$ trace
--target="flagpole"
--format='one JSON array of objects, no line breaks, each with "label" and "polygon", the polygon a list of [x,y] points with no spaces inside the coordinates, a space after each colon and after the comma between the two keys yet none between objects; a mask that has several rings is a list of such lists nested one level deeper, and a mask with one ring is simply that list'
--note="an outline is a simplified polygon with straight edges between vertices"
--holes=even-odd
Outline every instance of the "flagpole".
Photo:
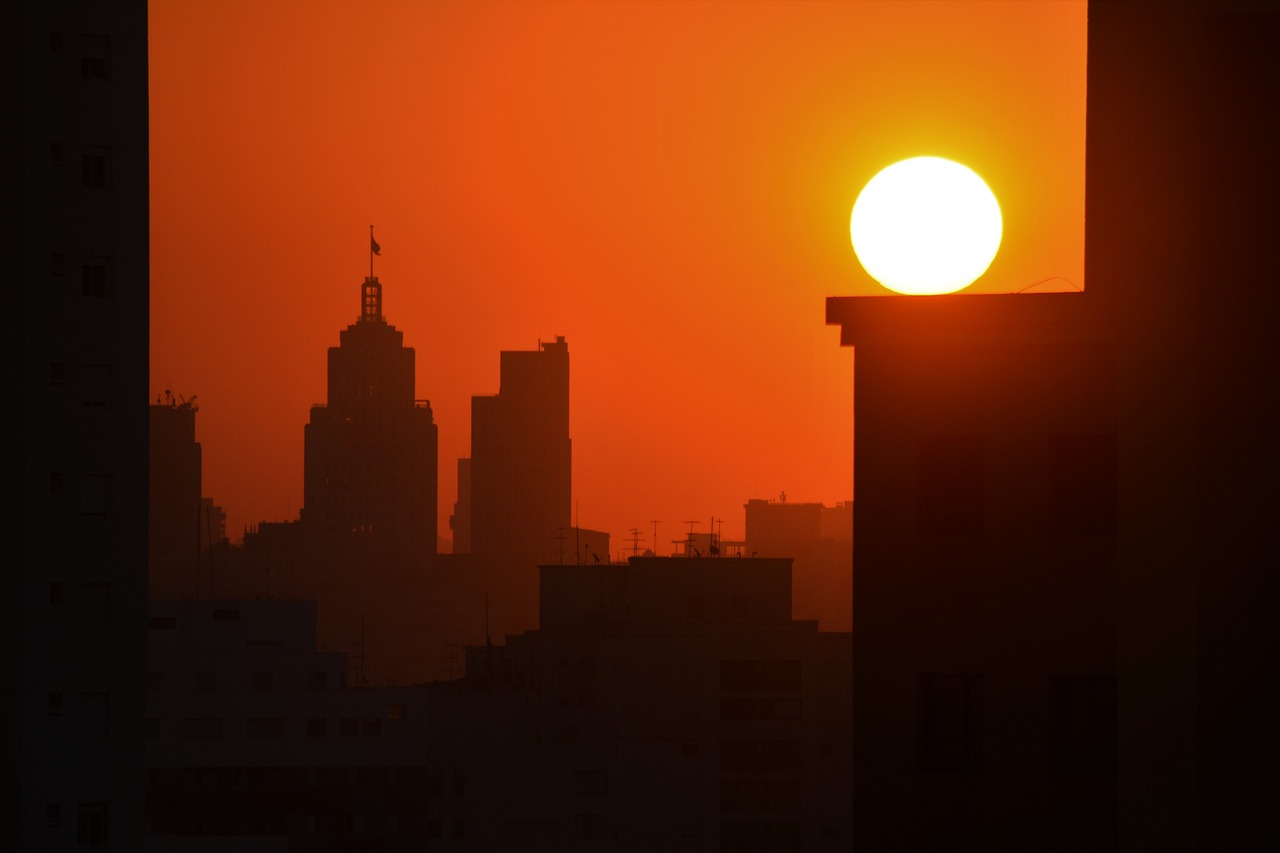
[{"label": "flagpole", "polygon": [[370,273],[369,275],[372,280],[373,276],[373,227],[372,223],[370,226],[370,246],[369,250],[370,254]]}]

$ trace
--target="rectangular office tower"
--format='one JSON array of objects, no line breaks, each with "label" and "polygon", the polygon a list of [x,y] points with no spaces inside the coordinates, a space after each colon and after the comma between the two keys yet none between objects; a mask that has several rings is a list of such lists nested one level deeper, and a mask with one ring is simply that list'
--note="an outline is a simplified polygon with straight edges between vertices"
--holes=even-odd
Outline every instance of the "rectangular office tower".
[{"label": "rectangular office tower", "polygon": [[541,342],[537,351],[502,351],[500,358],[500,387],[498,395],[472,397],[472,454],[470,466],[471,512],[470,516],[471,552],[482,557],[518,558],[527,562],[531,583],[536,582],[536,565],[560,562],[558,536],[571,525],[571,442],[569,434],[569,351],[564,337],[558,336],[554,342]]},{"label": "rectangular office tower", "polygon": [[0,125],[4,151],[0,161],[0,276],[5,288],[7,331],[0,339],[5,441],[0,446],[0,536],[5,542],[0,606],[0,666],[3,676],[0,850],[141,849],[143,845],[144,741],[146,646],[149,286],[149,240],[147,6],[141,2],[27,2],[0,4]]},{"label": "rectangular office tower", "polygon": [[385,321],[382,311],[382,284],[372,275],[363,281],[360,319],[340,333],[340,345],[328,349],[328,403],[314,405],[305,432],[304,497],[302,520],[314,537],[350,543],[361,539],[377,550],[420,558],[436,552],[438,435],[429,401],[415,399],[415,351],[403,345],[403,333]]}]

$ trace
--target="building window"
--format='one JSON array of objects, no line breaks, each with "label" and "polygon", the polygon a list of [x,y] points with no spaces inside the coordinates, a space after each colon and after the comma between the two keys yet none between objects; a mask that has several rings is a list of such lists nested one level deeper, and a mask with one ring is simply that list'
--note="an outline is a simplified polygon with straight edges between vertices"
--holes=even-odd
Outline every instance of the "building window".
[{"label": "building window", "polygon": [[327,673],[323,671],[312,671],[308,673],[307,685],[307,689],[312,692],[324,692],[327,688]]},{"label": "building window", "polygon": [[63,712],[63,694],[59,692],[48,693],[47,701],[48,713],[51,716],[60,716]]},{"label": "building window", "polygon": [[58,828],[61,824],[61,804],[46,804],[46,825],[50,828]]},{"label": "building window", "polygon": [[50,364],[50,384],[56,386],[62,386],[66,384],[66,363],[56,362]]},{"label": "building window", "polygon": [[151,740],[160,738],[160,720],[157,718],[147,718],[145,721],[145,738]]},{"label": "building window", "polygon": [[1058,534],[1114,534],[1116,529],[1117,495],[1117,457],[1116,438],[1114,434],[1077,434],[1054,436],[1051,444],[1052,462],[1051,528]]},{"label": "building window", "polygon": [[309,718],[307,722],[307,730],[306,732],[308,737],[322,737],[326,736],[327,730],[327,720],[324,718]]},{"label": "building window", "polygon": [[111,71],[110,62],[110,37],[106,35],[85,34],[81,36],[81,77],[85,79],[92,79],[109,80]]},{"label": "building window", "polygon": [[587,798],[600,798],[608,795],[609,790],[607,770],[591,767],[590,769],[579,769],[575,771],[575,783],[574,790],[575,796]]},{"label": "building window", "polygon": [[105,147],[91,147],[85,149],[82,154],[82,188],[105,188],[109,186],[110,180],[110,149]]},{"label": "building window", "polygon": [[61,54],[63,49],[64,37],[62,31],[51,31],[49,34],[49,42],[50,52],[56,54]]},{"label": "building window", "polygon": [[79,847],[99,848],[106,847],[108,842],[108,805],[104,803],[80,803],[77,814],[77,837],[76,842]]},{"label": "building window", "polygon": [[148,671],[147,676],[147,680],[148,692],[153,693],[159,692],[162,689],[163,679],[162,673],[158,671]]},{"label": "building window", "polygon": [[800,772],[802,765],[801,741],[797,740],[763,739],[725,739],[720,742],[720,769],[722,773],[735,774],[795,774]]},{"label": "building window", "polygon": [[53,472],[50,476],[50,493],[52,497],[61,497],[65,492],[65,476],[63,472]]},{"label": "building window", "polygon": [[603,838],[603,822],[600,814],[583,814],[572,816],[574,836],[580,839],[598,839]]},{"label": "building window", "polygon": [[106,407],[110,404],[112,371],[110,365],[96,364],[86,364],[81,366],[81,405],[88,407]]},{"label": "building window", "polygon": [[251,718],[246,720],[246,737],[257,739],[280,739],[284,737],[284,718]]},{"label": "building window", "polygon": [[50,164],[54,166],[60,166],[64,162],[65,150],[63,143],[57,142],[52,142],[49,148]]},{"label": "building window", "polygon": [[86,474],[81,476],[81,513],[85,515],[103,517],[107,516],[110,508],[111,496],[111,477],[107,474]]},{"label": "building window", "polygon": [[919,439],[917,459],[917,511],[919,528],[922,533],[948,535],[977,533],[982,529],[984,493],[984,450],[982,437],[977,436],[930,436]]},{"label": "building window", "polygon": [[213,692],[216,688],[216,674],[212,671],[197,671],[195,674],[195,690],[198,692]]},{"label": "building window", "polygon": [[188,718],[183,720],[182,727],[182,735],[184,739],[221,739],[223,735],[223,721],[218,718]]},{"label": "building window", "polygon": [[361,729],[361,734],[365,736],[375,736],[381,734],[381,719],[377,718],[366,718],[362,720]]},{"label": "building window", "polygon": [[65,254],[61,253],[50,253],[50,276],[61,277],[65,274]]},{"label": "building window", "polygon": [[918,767],[921,772],[942,773],[977,773],[982,771],[982,676],[978,674],[935,674],[919,674],[918,681],[919,696]]},{"label": "building window", "polygon": [[51,582],[49,589],[49,604],[55,606],[61,606],[64,602],[64,587],[62,582]]},{"label": "building window", "polygon": [[88,631],[103,632],[111,627],[111,585],[106,583],[83,583],[80,588],[78,595],[77,609],[82,626]]},{"label": "building window", "polygon": [[94,737],[105,739],[110,736],[111,714],[110,716],[111,696],[106,693],[82,693],[81,697],[83,714],[87,731]]},{"label": "building window", "polygon": [[356,736],[359,732],[359,722],[357,718],[349,717],[345,717],[340,720],[340,735],[345,736]]},{"label": "building window", "polygon": [[176,628],[176,617],[168,616],[150,616],[148,619],[148,629],[153,630],[171,630]]},{"label": "building window", "polygon": [[725,692],[757,692],[798,693],[801,688],[801,665],[799,660],[721,660],[720,665],[720,691]]},{"label": "building window", "polygon": [[1051,679],[1051,707],[1050,756],[1053,771],[1060,774],[1097,776],[1114,775],[1117,768],[1117,683],[1114,677],[1088,676],[1059,676]]},{"label": "building window", "polygon": [[272,671],[256,671],[252,674],[251,685],[253,692],[271,692],[274,688],[274,680]]},{"label": "building window", "polygon": [[213,609],[211,615],[212,621],[240,621],[240,611],[237,609]]},{"label": "building window", "polygon": [[400,720],[405,718],[406,714],[406,705],[397,703],[388,705],[387,716],[387,720]]},{"label": "building window", "polygon": [[82,296],[88,298],[107,298],[110,294],[111,286],[111,265],[109,257],[101,256],[87,256],[83,259],[82,268]]}]

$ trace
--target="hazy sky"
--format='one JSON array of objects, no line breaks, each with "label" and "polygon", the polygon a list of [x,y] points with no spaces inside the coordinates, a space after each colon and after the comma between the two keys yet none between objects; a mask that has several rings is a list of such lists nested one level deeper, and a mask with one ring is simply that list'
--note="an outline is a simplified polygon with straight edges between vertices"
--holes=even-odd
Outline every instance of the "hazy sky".
[{"label": "hazy sky", "polygon": [[359,284],[368,271],[368,225],[376,225],[386,317],[417,351],[417,396],[431,400],[440,432],[440,534],[447,538],[457,457],[469,454],[470,396],[498,391],[498,352],[565,335],[570,347],[575,496],[582,525],[612,532],[615,555],[634,526],[649,540],[657,518],[661,554],[691,519],[723,518],[726,537],[742,535],[742,503],[753,497],[834,503],[852,496],[852,354],[823,323],[825,296],[883,292],[863,274],[849,244],[848,215],[859,188],[880,168],[902,158],[928,153],[962,161],[985,177],[1002,205],[1006,229],[1001,253],[972,291],[1014,291],[1055,276],[1083,286],[1086,7],[1083,2],[592,3],[152,1],[151,8],[152,390],[198,396],[205,493],[226,507],[233,540],[246,524],[297,517],[302,495],[303,429],[312,403],[324,401],[326,350],[359,314]]}]

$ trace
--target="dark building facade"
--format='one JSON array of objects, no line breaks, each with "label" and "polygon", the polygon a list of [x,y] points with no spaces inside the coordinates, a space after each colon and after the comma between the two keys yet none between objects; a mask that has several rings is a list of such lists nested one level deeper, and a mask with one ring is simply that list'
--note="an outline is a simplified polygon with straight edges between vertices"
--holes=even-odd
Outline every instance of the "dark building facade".
[{"label": "dark building facade", "polygon": [[314,405],[305,432],[304,499],[301,521],[314,537],[347,539],[358,536],[373,541],[375,549],[417,557],[432,555],[436,552],[438,436],[429,401],[415,399],[415,350],[403,345],[403,333],[385,321],[382,311],[382,284],[371,275],[362,284],[362,308],[359,320],[340,333],[340,346],[328,349],[328,405]]},{"label": "dark building facade", "polygon": [[146,649],[149,284],[148,70],[146,3],[120,2],[11,2],[0,5],[0,186],[0,277],[5,283],[8,332],[0,338],[0,383],[6,438],[0,446],[0,528],[6,546],[0,604],[0,667],[3,673],[0,787],[6,792],[0,814],[0,848],[8,850],[141,849],[143,830],[143,707]]}]

